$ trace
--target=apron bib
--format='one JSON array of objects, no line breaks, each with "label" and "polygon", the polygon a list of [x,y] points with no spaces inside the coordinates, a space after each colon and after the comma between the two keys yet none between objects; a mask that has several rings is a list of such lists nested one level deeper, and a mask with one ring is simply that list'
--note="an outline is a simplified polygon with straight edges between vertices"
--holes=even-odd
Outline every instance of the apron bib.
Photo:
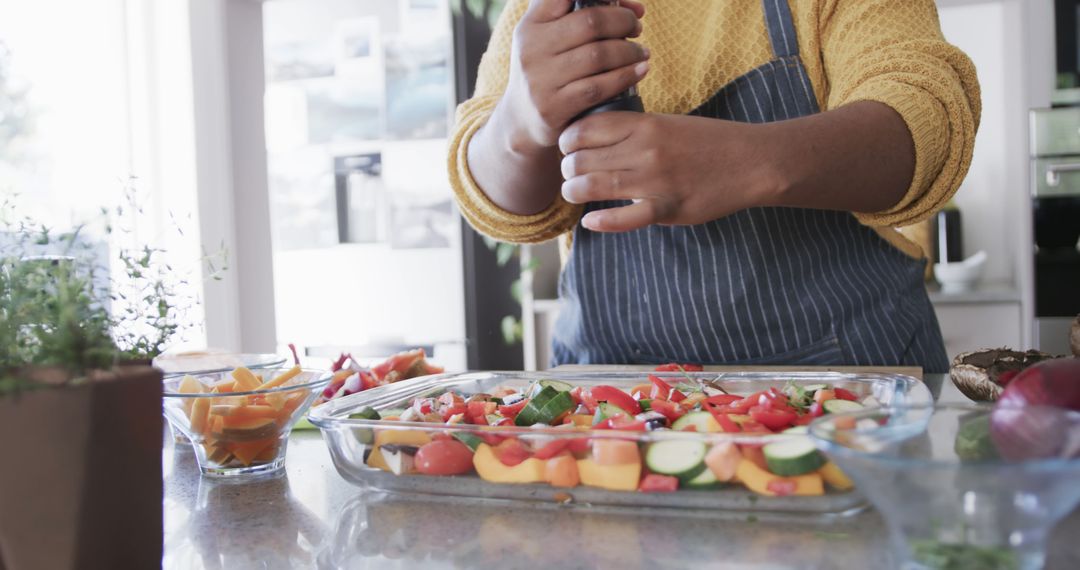
[{"label": "apron bib", "polygon": [[[927,372],[946,372],[949,366],[940,330],[922,280],[925,261],[910,258],[846,212],[772,207],[748,209],[718,220],[694,226],[653,226],[621,234],[594,233],[577,224],[570,256],[560,276],[561,311],[552,343],[553,364],[668,363],[827,365],[919,365]],[[787,0],[762,0],[774,59],[725,85],[690,115],[761,124],[820,112],[802,61]],[[588,203],[586,211],[627,205],[629,200]]]}]

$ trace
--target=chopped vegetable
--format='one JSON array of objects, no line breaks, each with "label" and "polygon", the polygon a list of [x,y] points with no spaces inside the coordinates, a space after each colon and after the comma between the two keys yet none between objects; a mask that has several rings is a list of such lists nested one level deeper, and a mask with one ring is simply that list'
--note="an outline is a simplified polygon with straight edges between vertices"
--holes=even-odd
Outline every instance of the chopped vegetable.
[{"label": "chopped vegetable", "polygon": [[[824,494],[824,484],[841,491],[851,489],[851,482],[832,463],[827,463],[805,435],[807,422],[824,414],[862,408],[861,403],[839,397],[838,389],[824,384],[774,387],[749,394],[728,394],[686,382],[674,385],[657,375],[648,375],[649,384],[635,386],[631,393],[612,385],[584,387],[553,380],[538,380],[523,388],[499,386],[489,394],[461,394],[450,391],[416,397],[405,410],[359,410],[353,418],[393,420],[484,426],[519,426],[516,431],[493,433],[490,427],[471,433],[453,429],[432,439],[399,434],[392,439],[376,428],[368,465],[394,472],[436,475],[463,475],[474,469],[483,480],[506,483],[546,483],[561,487],[588,486],[621,491],[668,492],[683,489],[715,489],[732,480],[759,494],[769,496]],[[634,435],[563,437],[540,433],[524,435],[522,426],[562,430],[671,431],[741,435],[740,439],[664,436],[641,442]],[[250,422],[272,414],[273,405],[268,401],[240,410],[224,407],[205,414],[210,418],[245,417],[254,442],[260,427]],[[782,432],[789,436],[754,444],[741,437]]]},{"label": "chopped vegetable", "polygon": [[679,481],[677,477],[661,475],[654,473],[650,473],[643,478],[639,488],[640,492],[673,492],[678,489]]}]

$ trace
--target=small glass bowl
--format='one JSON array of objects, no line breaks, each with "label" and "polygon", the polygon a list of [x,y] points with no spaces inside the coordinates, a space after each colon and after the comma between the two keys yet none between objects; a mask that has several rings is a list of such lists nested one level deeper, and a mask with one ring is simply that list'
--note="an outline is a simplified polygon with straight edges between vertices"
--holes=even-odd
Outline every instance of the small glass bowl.
[{"label": "small glass bowl", "polygon": [[[1053,525],[1080,504],[1080,459],[1072,448],[1080,443],[1080,413],[1053,407],[1033,406],[1022,409],[997,409],[985,404],[943,404],[890,407],[823,416],[810,425],[810,434],[818,446],[849,475],[886,520],[898,558],[897,566],[906,569],[938,568],[1005,569],[1014,570],[1043,568],[1046,543]],[[1017,429],[1002,428],[1019,414],[1033,414],[1022,429],[1038,426],[1039,440],[1057,442],[1050,445],[1019,446],[1006,441]]]},{"label": "small glass bowl", "polygon": [[[243,366],[251,370],[280,367],[286,363],[286,358],[272,353],[232,353],[220,351],[194,351],[182,353],[160,355],[153,360],[153,366],[162,370],[165,380],[186,375],[204,375],[230,372],[237,367]],[[190,441],[178,430],[170,424],[170,431],[177,450],[186,450]]]},{"label": "small glass bowl", "polygon": [[[202,475],[214,477],[229,477],[266,474],[280,470],[284,465],[288,437],[296,420],[305,413],[321,389],[332,379],[329,373],[312,370],[302,370],[280,385],[269,389],[238,392],[230,392],[234,381],[231,372],[171,378],[164,381],[163,411],[171,426],[191,441]],[[291,372],[290,368],[268,368],[252,371],[261,383]]]}]

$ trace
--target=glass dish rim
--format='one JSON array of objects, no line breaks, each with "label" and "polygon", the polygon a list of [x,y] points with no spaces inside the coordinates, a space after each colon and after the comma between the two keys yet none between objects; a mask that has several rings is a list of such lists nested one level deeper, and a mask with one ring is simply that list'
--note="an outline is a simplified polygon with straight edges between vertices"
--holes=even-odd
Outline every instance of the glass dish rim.
[{"label": "glass dish rim", "polygon": [[[309,372],[315,375],[315,380],[301,384],[287,384],[266,390],[259,390],[239,392],[215,393],[193,393],[189,394],[174,392],[163,391],[162,398],[181,398],[194,399],[208,397],[227,397],[257,395],[312,388],[327,384],[333,379],[333,373],[325,370],[301,367],[301,373]],[[187,374],[170,377],[164,380],[173,380],[187,376],[202,376],[226,374],[233,370],[222,372],[215,372],[207,374]],[[294,367],[286,368],[258,368],[253,370],[290,370]]]},{"label": "glass dish rim", "polygon": [[[288,362],[288,357],[279,355],[275,353],[229,353],[228,356],[274,356],[275,360],[270,361],[253,365],[245,366],[251,370],[273,368],[277,368]],[[236,367],[222,367],[195,371],[171,372],[163,372],[163,380],[168,380],[189,375],[195,376],[229,372],[236,369]]]},{"label": "glass dish rim", "polygon": [[835,381],[862,381],[887,380],[922,387],[926,400],[932,402],[933,398],[928,386],[918,378],[898,373],[870,372],[802,371],[794,372],[748,371],[744,372],[717,372],[713,371],[687,372],[626,371],[609,370],[603,371],[474,371],[429,375],[375,388],[326,402],[309,410],[307,419],[321,430],[345,428],[377,428],[399,430],[447,431],[509,435],[524,435],[529,434],[568,439],[581,438],[599,438],[622,439],[632,435],[635,441],[647,441],[679,439],[760,443],[764,440],[781,440],[805,436],[798,434],[755,434],[712,432],[634,431],[611,429],[570,430],[554,426],[543,428],[524,426],[491,426],[421,422],[385,421],[332,416],[342,408],[353,407],[368,399],[405,399],[436,385],[438,381],[448,378],[466,379],[470,376],[497,375],[508,375],[518,379],[552,379],[572,382],[575,376],[583,379],[633,375],[640,375],[645,382],[650,374],[662,377],[692,378],[701,376],[716,380],[726,377],[730,380],[759,381],[763,379],[795,379],[814,380],[831,378]]},{"label": "glass dish rim", "polygon": [[[940,459],[922,459],[887,456],[879,453],[856,450],[819,435],[828,421],[844,416],[860,418],[890,410],[928,410],[955,409],[976,412],[993,412],[994,404],[986,402],[932,402],[928,404],[907,405],[891,405],[827,415],[813,420],[808,427],[808,434],[819,448],[829,454],[878,462],[902,469],[964,469],[1026,471],[1041,472],[1080,468],[1080,458],[1067,459],[1063,458],[1045,458],[1015,462],[1000,460],[982,460],[968,461]],[[853,433],[867,434],[880,431],[881,427],[871,430],[844,430]],[[1035,405],[1031,408],[1056,408],[1053,406],[1045,406]],[[894,433],[901,431],[901,426],[892,428]]]}]

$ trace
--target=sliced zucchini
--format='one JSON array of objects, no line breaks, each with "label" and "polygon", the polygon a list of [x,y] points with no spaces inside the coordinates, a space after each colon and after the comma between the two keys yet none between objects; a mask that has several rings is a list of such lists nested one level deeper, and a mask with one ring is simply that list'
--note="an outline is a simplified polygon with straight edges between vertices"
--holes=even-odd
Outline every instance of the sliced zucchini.
[{"label": "sliced zucchini", "polygon": [[552,425],[556,418],[571,410],[573,406],[573,399],[567,391],[559,392],[545,404],[537,416],[535,423]]},{"label": "sliced zucchini", "polygon": [[593,425],[596,425],[606,420],[620,415],[626,418],[631,418],[634,416],[617,405],[606,402],[600,402],[593,417]]},{"label": "sliced zucchini", "polygon": [[697,432],[705,433],[715,431],[716,422],[711,413],[703,411],[689,413],[677,419],[672,425],[672,429],[678,431],[682,431],[691,425],[695,426]]},{"label": "sliced zucchini", "polygon": [[347,417],[350,419],[376,420],[380,420],[381,416],[378,411],[371,407],[365,407],[359,411],[351,414]]},{"label": "sliced zucchini", "polygon": [[763,453],[770,472],[783,477],[801,475],[815,471],[825,464],[825,460],[809,438],[800,437],[768,444],[763,447]]},{"label": "sliced zucchini", "polygon": [[484,443],[480,437],[472,433],[464,432],[452,432],[452,436],[475,452],[480,444]]},{"label": "sliced zucchini", "polygon": [[842,413],[864,409],[863,405],[853,401],[838,399],[826,400],[822,405],[823,411],[830,413]]},{"label": "sliced zucchini", "polygon": [[514,423],[518,426],[530,426],[538,422],[541,411],[546,403],[560,393],[556,389],[549,387],[544,387],[533,397],[519,413],[516,417]]},{"label": "sliced zucchini", "polygon": [[828,385],[824,384],[810,384],[806,385],[797,386],[806,393],[812,393],[817,391],[822,390],[828,389]]},{"label": "sliced zucchini", "polygon": [[810,432],[807,426],[795,426],[784,430],[780,433],[791,434],[797,434],[806,435]]},{"label": "sliced zucchini", "polygon": [[686,481],[685,486],[688,488],[705,490],[703,489],[712,489],[722,487],[723,483],[719,481],[711,469],[705,468],[702,472],[692,479]]},{"label": "sliced zucchini", "polygon": [[546,380],[540,380],[538,383],[541,388],[550,387],[554,389],[559,392],[568,392],[573,390],[573,386],[565,382],[554,380]]},{"label": "sliced zucchini", "polygon": [[707,451],[707,447],[704,442],[693,440],[668,440],[654,443],[649,446],[646,453],[646,464],[651,471],[665,475],[677,476],[684,483],[698,476],[706,467],[704,460]]}]

